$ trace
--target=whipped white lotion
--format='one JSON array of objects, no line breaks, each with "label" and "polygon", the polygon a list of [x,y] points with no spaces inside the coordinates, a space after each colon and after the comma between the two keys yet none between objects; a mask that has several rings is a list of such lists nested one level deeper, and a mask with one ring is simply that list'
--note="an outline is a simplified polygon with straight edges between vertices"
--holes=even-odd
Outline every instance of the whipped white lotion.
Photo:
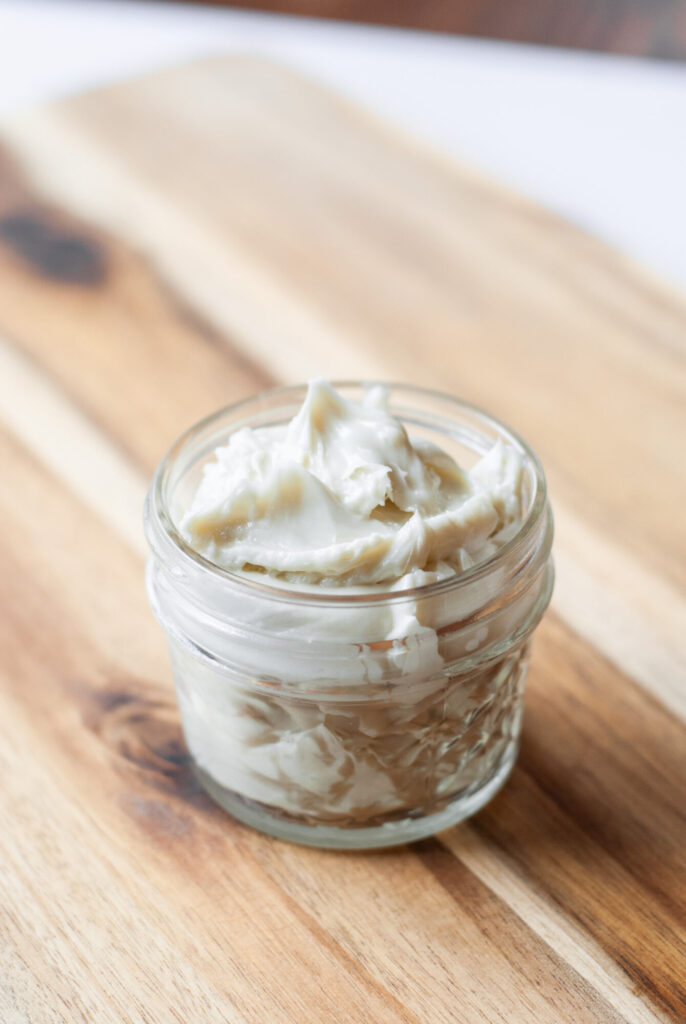
[{"label": "whipped white lotion", "polygon": [[259,570],[294,583],[334,586],[384,585],[404,589],[459,573],[493,554],[521,525],[522,458],[518,451],[500,441],[467,473],[446,452],[424,440],[411,440],[401,422],[387,411],[385,389],[370,387],[361,404],[344,399],[327,381],[312,381],[300,411],[288,425],[240,430],[215,452],[180,527],[189,544],[213,563],[232,570]]},{"label": "whipped white lotion", "polygon": [[[359,828],[420,807],[427,814],[495,768],[510,742],[527,654],[524,647],[461,678],[448,668],[459,654],[467,656],[498,633],[509,633],[524,616],[522,608],[501,611],[488,627],[479,622],[441,637],[440,628],[461,618],[459,598],[429,601],[411,598],[400,602],[386,601],[362,608],[295,607],[256,598],[239,606],[247,628],[266,636],[353,642],[348,660],[322,663],[305,655],[274,656],[256,639],[254,679],[270,679],[270,686],[243,687],[180,647],[175,654],[177,686],[186,737],[197,764],[225,790],[308,822]],[[413,439],[387,408],[385,388],[370,386],[360,404],[344,399],[328,382],[312,381],[301,409],[288,425],[239,430],[215,450],[189,507],[183,511],[179,526],[187,542],[212,563],[292,589],[384,593],[410,589],[459,574],[496,553],[520,528],[524,505],[522,455],[500,440],[467,472],[449,454],[425,440]],[[320,697],[317,693],[335,685],[342,697]],[[378,687],[394,682],[381,701]]]}]

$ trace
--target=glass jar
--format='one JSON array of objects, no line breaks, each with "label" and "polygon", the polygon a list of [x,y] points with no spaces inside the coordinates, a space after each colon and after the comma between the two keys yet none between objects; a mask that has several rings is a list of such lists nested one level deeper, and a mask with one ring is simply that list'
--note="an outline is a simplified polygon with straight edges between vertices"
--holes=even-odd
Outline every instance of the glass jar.
[{"label": "glass jar", "polygon": [[[413,387],[389,385],[389,411],[404,423],[411,437],[431,439],[469,469],[500,437],[523,455],[522,526],[492,557],[457,576],[405,591],[386,586],[329,588],[283,584],[270,576],[229,571],[215,565],[188,546],[176,525],[195,494],[204,465],[234,430],[288,423],[305,398],[306,387],[274,389],[219,411],[190,429],[173,445],[156,470],[146,501],[145,522],[151,553],[146,574],[149,599],[167,637],[184,734],[196,773],[209,794],[237,819],[272,835],[306,844],[335,848],[369,848],[405,843],[442,830],[479,810],[504,783],[516,760],[531,636],[550,600],[553,583],[551,548],[553,528],[543,472],[535,454],[513,431],[475,407],[439,393]],[[359,401],[365,384],[336,384],[344,396]]]}]

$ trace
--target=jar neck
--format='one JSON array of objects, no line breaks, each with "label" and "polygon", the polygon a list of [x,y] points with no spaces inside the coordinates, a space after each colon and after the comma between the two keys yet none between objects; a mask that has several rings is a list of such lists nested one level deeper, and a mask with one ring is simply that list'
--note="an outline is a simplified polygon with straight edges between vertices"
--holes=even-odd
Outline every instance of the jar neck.
[{"label": "jar neck", "polygon": [[[169,635],[201,657],[247,679],[298,683],[308,678],[318,688],[332,689],[343,675],[342,687],[373,682],[375,673],[383,679],[383,688],[425,677],[430,664],[437,670],[464,672],[502,656],[527,639],[549,603],[554,578],[550,553],[553,529],[551,512],[547,500],[524,541],[501,553],[466,578],[456,576],[439,587],[422,587],[404,595],[388,592],[331,602],[300,595],[251,586],[237,574],[222,574],[185,557],[153,523],[154,511],[148,508],[146,518],[152,553],[148,568],[148,588],[154,611]],[[351,680],[351,666],[363,653],[363,669]],[[415,662],[416,673],[408,669]]]}]

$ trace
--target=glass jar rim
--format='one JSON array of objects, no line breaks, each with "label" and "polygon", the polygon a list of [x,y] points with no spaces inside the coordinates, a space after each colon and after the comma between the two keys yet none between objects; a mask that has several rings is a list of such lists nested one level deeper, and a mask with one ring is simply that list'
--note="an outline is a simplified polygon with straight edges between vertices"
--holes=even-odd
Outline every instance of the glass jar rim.
[{"label": "glass jar rim", "polygon": [[144,516],[148,541],[154,554],[161,554],[156,541],[161,535],[186,562],[216,579],[263,599],[300,605],[361,607],[382,603],[426,599],[481,580],[500,567],[518,550],[524,547],[547,509],[547,489],[545,475],[538,456],[518,432],[477,405],[440,390],[381,380],[333,380],[331,385],[338,390],[378,386],[443,402],[473,417],[515,445],[532,466],[535,488],[531,503],[519,530],[497,552],[466,570],[440,580],[401,590],[384,589],[384,583],[374,584],[375,590],[352,593],[344,587],[319,593],[297,587],[262,582],[238,571],[225,568],[208,559],[193,548],[177,529],[168,507],[166,488],[176,459],[194,438],[213,424],[267,398],[304,396],[307,384],[288,385],[265,389],[214,411],[190,426],[173,442],[156,467],[146,499]]}]

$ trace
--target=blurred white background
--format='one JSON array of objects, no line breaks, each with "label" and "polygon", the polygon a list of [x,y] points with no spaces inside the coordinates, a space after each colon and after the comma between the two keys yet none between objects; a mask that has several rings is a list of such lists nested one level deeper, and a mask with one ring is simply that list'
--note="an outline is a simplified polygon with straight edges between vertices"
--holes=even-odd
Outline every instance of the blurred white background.
[{"label": "blurred white background", "polygon": [[357,26],[215,8],[117,0],[0,0],[0,118],[27,106],[199,55],[238,51],[275,56],[327,82],[410,131],[564,215],[668,280],[686,288],[686,66],[639,59],[546,49],[401,30]]}]

